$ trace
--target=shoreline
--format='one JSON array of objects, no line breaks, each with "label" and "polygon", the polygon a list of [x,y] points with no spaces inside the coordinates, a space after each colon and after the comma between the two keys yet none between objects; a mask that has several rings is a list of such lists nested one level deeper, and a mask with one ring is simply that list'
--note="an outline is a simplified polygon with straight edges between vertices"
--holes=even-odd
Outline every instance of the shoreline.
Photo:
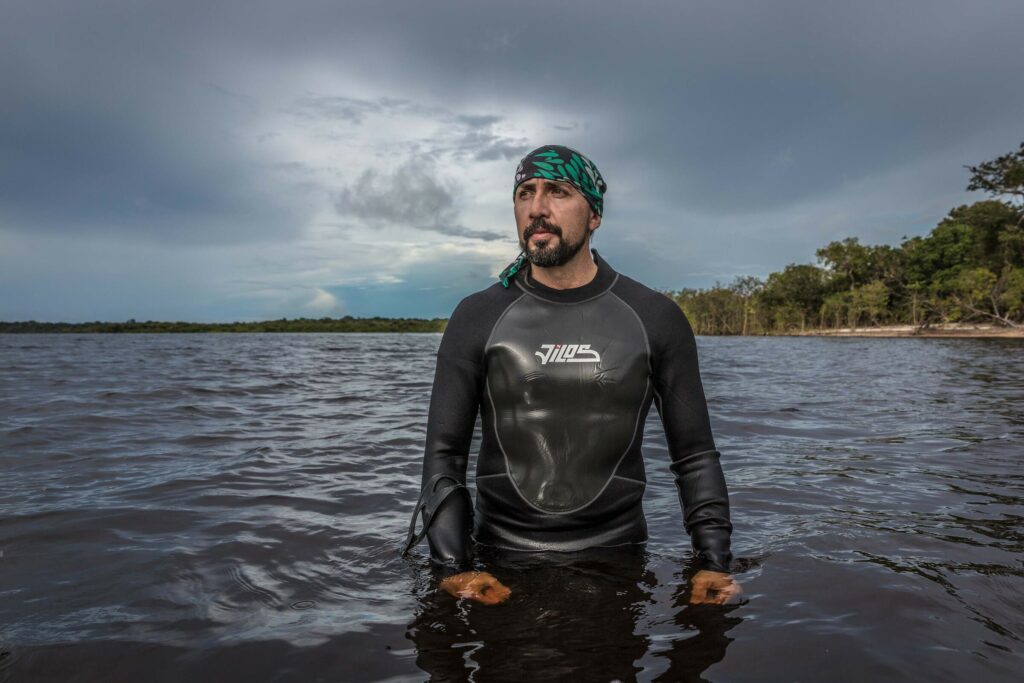
[{"label": "shoreline", "polygon": [[894,325],[853,328],[815,329],[785,333],[777,336],[822,337],[897,338],[901,337],[924,338],[1024,338],[1024,327],[1009,328],[990,324],[948,323],[935,325],[920,329],[913,325]]},{"label": "shoreline", "polygon": [[[447,321],[443,319],[378,319],[309,320],[305,319],[270,321],[251,323],[165,323],[159,322],[129,323],[7,323],[0,321],[0,335],[13,334],[236,334],[322,333],[403,334],[442,333]],[[1024,325],[1012,328],[980,323],[947,323],[930,326],[919,330],[915,325],[889,325],[852,328],[815,328],[763,334],[727,335],[701,333],[696,336],[809,337],[889,338],[989,338],[1024,339]]]}]

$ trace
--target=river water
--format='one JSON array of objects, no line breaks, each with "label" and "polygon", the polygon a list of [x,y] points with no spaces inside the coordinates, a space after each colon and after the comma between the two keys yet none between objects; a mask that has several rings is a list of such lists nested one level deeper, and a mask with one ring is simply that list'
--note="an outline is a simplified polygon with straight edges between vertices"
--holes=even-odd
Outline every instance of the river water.
[{"label": "river water", "polygon": [[617,555],[486,559],[487,566],[514,591],[508,603],[493,607],[461,603],[435,591],[423,546],[408,560],[398,556],[417,488],[437,335],[0,335],[0,679],[12,681],[136,680],[357,681],[451,680],[709,681],[1016,681],[1024,666],[1024,346],[1020,340],[756,338],[699,338],[702,374],[732,502],[737,576],[746,591],[743,604],[721,607],[687,605],[688,549],[656,410],[646,426],[648,544],[642,551]]}]

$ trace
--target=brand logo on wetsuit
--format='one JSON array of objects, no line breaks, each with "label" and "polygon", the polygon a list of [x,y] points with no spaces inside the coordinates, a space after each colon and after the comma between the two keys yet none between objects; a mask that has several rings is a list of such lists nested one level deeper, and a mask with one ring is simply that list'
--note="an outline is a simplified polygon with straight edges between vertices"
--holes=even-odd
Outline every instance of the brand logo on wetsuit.
[{"label": "brand logo on wetsuit", "polygon": [[589,344],[541,344],[542,351],[536,351],[534,355],[539,356],[542,366],[549,362],[558,363],[577,363],[600,362],[601,358],[597,351],[591,350]]}]

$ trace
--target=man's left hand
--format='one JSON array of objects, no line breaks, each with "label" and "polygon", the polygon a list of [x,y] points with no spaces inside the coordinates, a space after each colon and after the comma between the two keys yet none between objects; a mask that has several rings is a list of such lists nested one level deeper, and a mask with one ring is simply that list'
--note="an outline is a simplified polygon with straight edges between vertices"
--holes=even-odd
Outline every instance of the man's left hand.
[{"label": "man's left hand", "polygon": [[440,587],[454,597],[461,599],[472,599],[487,605],[495,605],[507,599],[511,593],[510,589],[504,585],[495,577],[488,572],[472,571],[453,575],[446,578],[440,583]]},{"label": "man's left hand", "polygon": [[708,570],[701,570],[694,575],[690,582],[691,595],[689,600],[690,604],[725,604],[742,595],[742,590],[731,574]]}]

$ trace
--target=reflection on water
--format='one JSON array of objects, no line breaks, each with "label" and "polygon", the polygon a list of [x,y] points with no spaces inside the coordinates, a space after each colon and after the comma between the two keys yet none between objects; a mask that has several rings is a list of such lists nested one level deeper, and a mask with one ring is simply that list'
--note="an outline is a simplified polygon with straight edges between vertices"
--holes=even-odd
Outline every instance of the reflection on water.
[{"label": "reflection on water", "polygon": [[1024,469],[1024,344],[1014,340],[700,338],[702,373],[732,501],[738,576],[747,602],[725,608],[687,605],[688,549],[657,416],[646,427],[648,545],[632,553],[535,557],[482,556],[479,562],[515,591],[507,603],[491,608],[459,602],[436,591],[423,546],[407,561],[397,557],[418,486],[436,335],[0,335],[0,588],[0,679],[9,680],[698,680],[1016,680],[1024,665]]},{"label": "reflection on water", "polygon": [[[634,680],[643,669],[637,664],[652,647],[652,635],[637,626],[652,603],[656,577],[647,568],[647,556],[642,550],[593,553],[486,558],[487,565],[514,589],[512,598],[498,609],[457,601],[446,594],[428,590],[420,596],[415,618],[407,633],[417,652],[416,664],[435,680],[451,681],[550,680]],[[674,588],[671,607],[659,618],[670,619],[677,629],[673,638],[660,642],[657,656],[669,661],[659,681],[697,681],[708,667],[723,659],[730,639],[724,633],[743,620],[730,614],[738,607],[689,606],[685,581]]]}]

